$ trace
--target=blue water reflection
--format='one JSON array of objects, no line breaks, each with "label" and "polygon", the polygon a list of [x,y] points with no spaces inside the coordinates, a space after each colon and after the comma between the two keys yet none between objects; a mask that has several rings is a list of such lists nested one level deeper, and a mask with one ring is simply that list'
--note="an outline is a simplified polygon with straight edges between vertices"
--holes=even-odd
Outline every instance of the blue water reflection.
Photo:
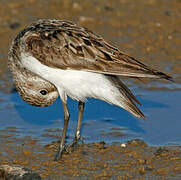
[{"label": "blue water reflection", "polygon": [[[88,99],[85,108],[82,130],[82,136],[85,137],[85,142],[103,141],[110,142],[118,141],[121,142],[135,138],[143,138],[147,143],[155,145],[160,144],[176,143],[181,144],[181,130],[180,132],[181,122],[180,116],[181,108],[181,91],[154,91],[139,89],[134,89],[135,94],[139,94],[138,99],[142,104],[141,109],[147,117],[147,120],[138,119],[134,117],[126,111],[120,108],[95,99]],[[63,127],[63,111],[61,102],[59,98],[52,106],[42,108],[34,107],[25,103],[19,96],[15,90],[10,94],[6,94],[0,93],[1,104],[0,111],[1,118],[0,125],[1,129],[2,129],[8,126],[16,126],[19,130],[21,136],[30,135],[39,139],[44,143],[54,140],[58,139],[41,135],[49,132],[50,136],[54,133],[56,135],[60,133]],[[68,105],[71,115],[68,133],[68,142],[73,138],[78,116],[78,103],[68,98]],[[51,128],[50,132],[46,130]]]},{"label": "blue water reflection", "polygon": [[[122,126],[136,132],[143,132],[145,131],[141,128],[139,126],[138,120],[129,113],[121,108],[96,99],[88,99],[85,106],[85,110],[84,115],[83,122],[89,120],[96,120],[108,122],[117,126]],[[36,107],[29,105],[22,100],[16,92],[12,94],[11,99],[16,104],[15,108],[18,113],[23,120],[31,124],[40,125],[48,125],[52,124],[52,122],[58,119],[63,119],[63,110],[61,102],[62,101],[58,98],[54,104],[48,107]],[[73,99],[68,98],[68,105],[70,112],[70,121],[75,120],[77,120],[78,112],[78,105],[77,101],[71,100]],[[159,102],[154,104],[159,105]]]}]

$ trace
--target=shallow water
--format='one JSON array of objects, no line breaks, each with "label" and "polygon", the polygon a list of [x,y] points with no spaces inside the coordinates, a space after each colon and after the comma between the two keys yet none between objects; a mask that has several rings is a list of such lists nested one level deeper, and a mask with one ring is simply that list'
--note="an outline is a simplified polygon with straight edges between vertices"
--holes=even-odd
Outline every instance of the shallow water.
[{"label": "shallow water", "polygon": [[[104,141],[108,143],[117,142],[124,142],[131,139],[138,138],[145,140],[148,144],[155,145],[167,145],[170,143],[181,144],[181,130],[180,132],[181,123],[179,115],[181,111],[180,101],[181,99],[181,90],[172,91],[166,90],[149,90],[138,88],[134,85],[133,91],[142,104],[141,109],[147,117],[147,120],[138,119],[134,117],[126,111],[120,108],[95,99],[88,99],[85,109],[82,127],[82,134],[85,143],[100,141]],[[63,126],[63,111],[60,99],[58,99],[54,104],[49,107],[43,108],[38,108],[27,104],[19,97],[18,93],[14,90],[13,92],[7,93],[0,92],[0,98],[1,102],[0,107],[0,114],[1,118],[0,125],[1,129],[9,128],[15,130],[10,133],[17,137],[27,136],[31,136],[36,139],[40,139],[40,143],[46,144],[59,139],[59,135],[61,134]],[[69,99],[68,104],[71,116],[69,126],[69,130],[67,136],[67,142],[71,141],[74,136],[74,133],[77,121],[78,110],[76,101]],[[173,82],[170,86],[174,86]]]}]

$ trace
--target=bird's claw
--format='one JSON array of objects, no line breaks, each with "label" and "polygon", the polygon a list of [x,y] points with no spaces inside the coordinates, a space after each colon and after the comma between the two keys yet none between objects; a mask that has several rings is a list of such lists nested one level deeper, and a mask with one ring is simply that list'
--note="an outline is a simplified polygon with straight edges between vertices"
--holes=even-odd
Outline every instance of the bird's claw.
[{"label": "bird's claw", "polygon": [[83,145],[83,139],[81,136],[77,138],[76,136],[73,141],[68,145],[68,147],[72,147],[76,146],[80,141]]},{"label": "bird's claw", "polygon": [[65,145],[63,146],[59,146],[59,148],[55,156],[54,160],[57,161],[61,158],[64,151],[67,153],[68,153],[68,150],[66,146]]}]

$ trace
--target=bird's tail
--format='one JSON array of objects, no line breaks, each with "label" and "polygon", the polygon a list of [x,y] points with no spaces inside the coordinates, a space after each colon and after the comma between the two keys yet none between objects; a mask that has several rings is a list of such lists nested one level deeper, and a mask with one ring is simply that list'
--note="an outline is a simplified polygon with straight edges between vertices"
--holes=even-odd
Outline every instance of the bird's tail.
[{"label": "bird's tail", "polygon": [[110,79],[119,90],[121,94],[121,107],[122,107],[126,110],[128,111],[135,116],[139,118],[147,119],[146,118],[145,116],[141,111],[136,105],[136,103],[140,105],[141,105],[141,104],[127,87],[119,78],[120,77],[114,76],[109,76]]}]

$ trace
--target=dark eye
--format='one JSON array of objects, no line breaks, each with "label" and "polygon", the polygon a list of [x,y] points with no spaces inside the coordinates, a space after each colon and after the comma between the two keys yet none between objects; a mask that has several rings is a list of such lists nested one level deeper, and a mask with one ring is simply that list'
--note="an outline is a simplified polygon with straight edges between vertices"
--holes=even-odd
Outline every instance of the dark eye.
[{"label": "dark eye", "polygon": [[46,90],[42,90],[39,92],[43,95],[46,95],[47,93],[47,91]]}]

